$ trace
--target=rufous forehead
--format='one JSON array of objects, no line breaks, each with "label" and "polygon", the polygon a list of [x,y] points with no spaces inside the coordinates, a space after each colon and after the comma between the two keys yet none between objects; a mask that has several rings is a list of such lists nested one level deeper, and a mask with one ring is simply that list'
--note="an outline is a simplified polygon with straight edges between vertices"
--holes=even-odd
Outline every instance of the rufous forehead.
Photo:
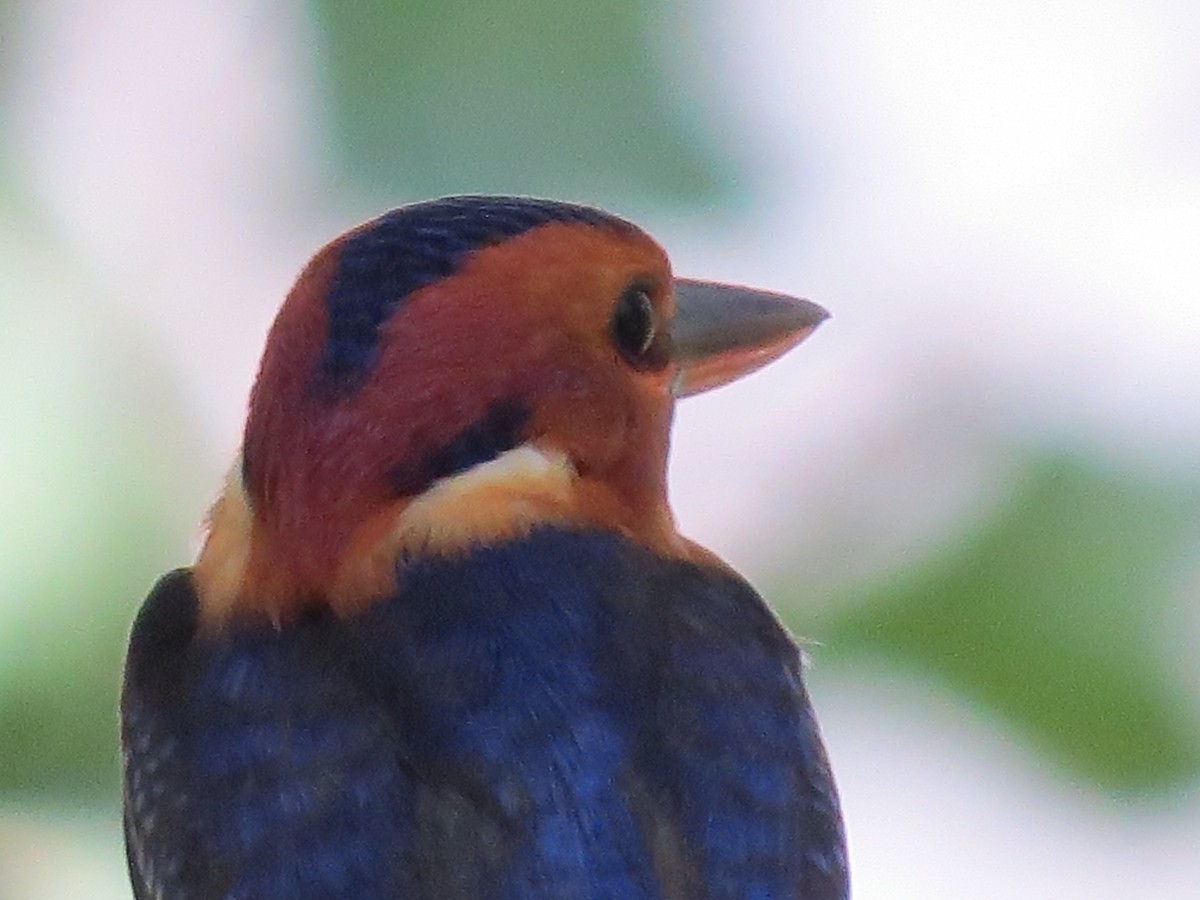
[{"label": "rufous forehead", "polygon": [[429,313],[434,306],[451,318],[470,318],[479,323],[493,323],[499,331],[509,326],[533,330],[539,326],[549,331],[593,332],[602,338],[618,297],[633,283],[651,293],[664,316],[669,316],[672,299],[669,262],[663,250],[644,234],[622,234],[586,226],[554,222],[471,254],[453,276],[412,296],[413,314]]}]

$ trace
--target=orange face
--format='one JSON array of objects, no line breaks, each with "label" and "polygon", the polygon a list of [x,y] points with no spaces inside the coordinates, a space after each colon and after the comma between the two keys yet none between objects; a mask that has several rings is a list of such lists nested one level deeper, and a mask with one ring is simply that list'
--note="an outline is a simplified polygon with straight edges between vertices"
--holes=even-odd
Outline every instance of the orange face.
[{"label": "orange face", "polygon": [[[195,569],[202,602],[215,621],[236,609],[257,608],[277,619],[304,603],[320,602],[347,613],[394,590],[399,561],[410,554],[459,552],[473,543],[507,539],[543,522],[609,529],[667,555],[687,555],[695,549],[676,534],[666,498],[666,461],[674,391],[690,392],[734,377],[792,345],[818,322],[748,331],[749,339],[724,324],[693,342],[705,350],[687,357],[680,334],[671,345],[676,289],[666,254],[652,239],[626,223],[549,221],[462,255],[451,273],[409,292],[371,330],[370,364],[348,382],[329,381],[320,365],[331,338],[329,296],[350,242],[370,237],[379,219],[339,238],[318,253],[293,288],[272,328],[251,402],[241,469],[213,510],[209,539]],[[712,286],[678,282],[679,289],[706,288],[702,305],[710,306]],[[680,377],[680,359],[692,366],[690,380]]]},{"label": "orange face", "polygon": [[[499,402],[523,405],[530,413],[522,437],[540,448],[563,452],[583,480],[605,482],[638,519],[658,516],[655,506],[664,505],[665,458],[671,408],[668,326],[673,310],[672,280],[666,254],[645,235],[623,235],[585,226],[552,223],[474,254],[452,278],[411,296],[402,313],[385,324],[378,370],[362,391],[361,402],[373,421],[386,422],[378,455],[397,462],[422,458],[450,441]],[[647,299],[653,342],[641,361],[624,356],[614,334],[614,320],[628,291]],[[410,443],[397,459],[394,435],[405,434]]]},{"label": "orange face", "polygon": [[[578,477],[576,495],[563,515],[598,524],[613,524],[651,544],[661,544],[672,529],[665,496],[665,462],[672,403],[667,327],[673,311],[672,278],[665,253],[645,235],[553,221],[470,255],[453,275],[410,294],[381,326],[377,356],[366,379],[344,394],[314,389],[314,366],[328,332],[324,299],[344,237],[321,251],[299,279],[272,328],[252,402],[246,435],[246,490],[253,513],[249,565],[255,590],[268,595],[321,596],[344,575],[348,552],[365,544],[361,531],[382,532],[429,483],[425,473],[441,451],[499,407],[520,418],[517,442],[564,456]],[[614,327],[619,305],[630,290],[646,301],[650,339],[642,360],[623,355]]]}]

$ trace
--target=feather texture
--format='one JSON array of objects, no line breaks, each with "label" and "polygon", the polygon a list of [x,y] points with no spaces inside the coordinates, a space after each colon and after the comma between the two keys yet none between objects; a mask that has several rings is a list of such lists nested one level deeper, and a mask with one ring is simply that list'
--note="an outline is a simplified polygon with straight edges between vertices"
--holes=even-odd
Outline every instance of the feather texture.
[{"label": "feather texture", "polygon": [[320,898],[843,898],[848,892],[837,798],[804,686],[797,649],[754,591],[729,570],[662,558],[612,533],[541,528],[523,538],[453,558],[416,560],[405,569],[398,594],[347,619],[319,610],[284,626],[244,625],[215,637],[197,629],[197,601],[188,571],[168,574],[149,596],[134,628],[122,702],[128,855],[137,898],[168,900],[316,900]]}]

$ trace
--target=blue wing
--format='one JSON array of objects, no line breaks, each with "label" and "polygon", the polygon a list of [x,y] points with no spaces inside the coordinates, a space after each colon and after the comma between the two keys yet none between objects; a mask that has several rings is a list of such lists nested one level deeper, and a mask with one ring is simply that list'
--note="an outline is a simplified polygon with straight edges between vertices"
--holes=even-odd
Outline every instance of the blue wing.
[{"label": "blue wing", "polygon": [[405,568],[401,594],[348,621],[319,612],[282,629],[244,627],[211,636],[196,632],[196,600],[186,571],[166,576],[147,600],[133,630],[122,704],[127,848],[137,898],[255,900],[337,898],[839,898],[847,896],[844,850],[836,796],[804,688],[796,649],[754,592],[733,575],[655,556],[615,536],[547,530],[499,547],[480,548],[463,560],[423,560]]},{"label": "blue wing", "polygon": [[404,854],[411,831],[405,816],[414,796],[394,719],[381,706],[368,702],[340,662],[336,630],[306,622],[282,631],[270,629],[233,632],[214,639],[195,634],[196,602],[188,573],[178,571],[161,580],[142,609],[132,635],[122,702],[125,820],[129,863],[137,897],[189,900],[414,896]]}]

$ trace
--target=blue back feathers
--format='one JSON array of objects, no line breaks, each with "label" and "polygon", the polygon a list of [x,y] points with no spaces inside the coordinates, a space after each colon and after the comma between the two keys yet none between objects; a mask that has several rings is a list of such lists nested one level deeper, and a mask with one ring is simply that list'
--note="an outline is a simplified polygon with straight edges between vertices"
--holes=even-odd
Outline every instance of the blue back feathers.
[{"label": "blue back feathers", "polygon": [[464,257],[474,250],[504,241],[549,222],[566,222],[634,232],[636,227],[597,208],[525,197],[460,196],[419,203],[391,210],[348,239],[341,249],[338,265],[326,298],[330,326],[321,366],[323,387],[353,386],[369,369],[374,357],[379,327],[408,294],[453,274]]},{"label": "blue back feathers", "polygon": [[126,780],[130,858],[145,895],[310,900],[339,897],[373,898],[796,898],[838,900],[847,896],[844,852],[834,790],[803,685],[795,648],[751,588],[731,574],[657,557],[615,535],[542,529],[517,542],[475,549],[468,558],[415,560],[404,571],[401,594],[345,621],[320,613],[280,630],[260,625],[182,642],[194,617],[186,576],[170,576],[151,596],[134,632],[123,703],[127,739]]}]

